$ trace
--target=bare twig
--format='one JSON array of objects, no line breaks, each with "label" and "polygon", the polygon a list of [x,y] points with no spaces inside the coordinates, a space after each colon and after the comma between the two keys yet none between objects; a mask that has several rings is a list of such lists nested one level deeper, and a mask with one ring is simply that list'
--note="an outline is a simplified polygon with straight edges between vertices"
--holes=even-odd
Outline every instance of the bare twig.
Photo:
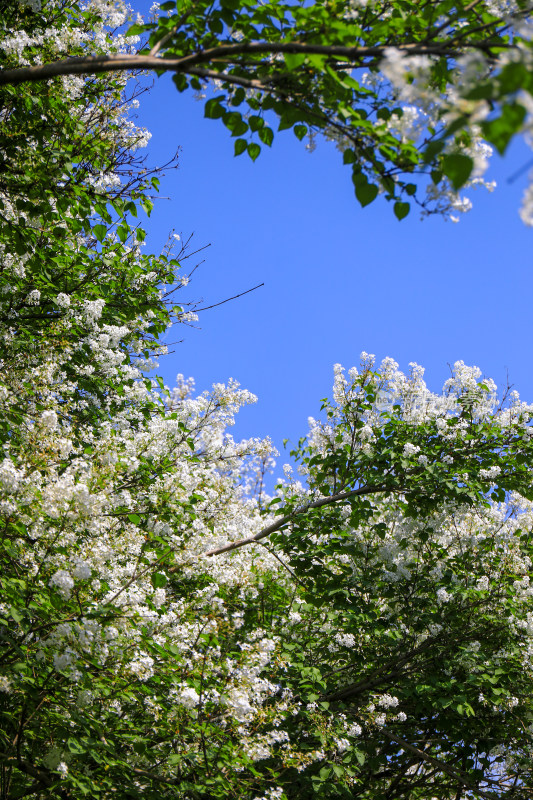
[{"label": "bare twig", "polygon": [[194,308],[195,313],[198,312],[202,312],[217,307],[233,300],[241,297],[255,290],[264,286],[264,282],[245,291],[214,304],[198,309]]}]

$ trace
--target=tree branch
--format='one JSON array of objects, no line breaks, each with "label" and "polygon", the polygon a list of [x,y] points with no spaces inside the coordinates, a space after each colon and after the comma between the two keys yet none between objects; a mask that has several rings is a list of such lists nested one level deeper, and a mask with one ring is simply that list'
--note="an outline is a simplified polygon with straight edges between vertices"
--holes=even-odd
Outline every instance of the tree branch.
[{"label": "tree branch", "polygon": [[[241,54],[269,54],[288,53],[317,54],[359,60],[359,66],[364,58],[382,58],[385,52],[386,46],[368,47],[363,46],[349,47],[338,45],[322,45],[294,42],[243,42],[231,44],[226,44],[205,50],[201,50],[180,58],[168,58],[147,54],[127,54],[68,58],[47,64],[0,70],[0,85],[16,85],[26,82],[35,82],[65,75],[96,74],[115,71],[133,71],[145,69],[160,71],[182,72],[193,74],[192,68],[197,65],[218,61]],[[414,55],[446,55],[452,58],[464,52],[464,46],[459,48],[453,41],[444,43],[407,43],[396,47],[400,51]],[[483,50],[492,48],[491,42],[475,42],[475,48]],[[505,46],[499,42],[498,47]]]},{"label": "tree branch", "polygon": [[308,503],[296,508],[293,512],[280,518],[253,536],[232,542],[222,547],[213,549],[209,551],[204,552],[204,557],[210,557],[234,550],[249,544],[259,541],[280,529],[285,525],[293,520],[297,516],[301,515],[312,509],[318,508],[345,500],[353,497],[379,493],[387,491],[386,487],[378,486],[368,486],[346,492],[343,492]]},{"label": "tree branch", "polygon": [[0,753],[0,759],[6,763],[16,767],[22,772],[34,778],[40,785],[41,791],[43,787],[49,788],[55,785],[58,781],[57,776],[51,777],[48,770],[39,769],[29,762],[7,754],[5,753]]},{"label": "tree branch", "polygon": [[257,285],[234,296],[230,297],[226,299],[210,305],[199,309],[195,307],[194,311],[199,313],[204,311],[209,310],[241,297],[255,290],[264,286],[264,282]]},{"label": "tree branch", "polygon": [[[385,683],[390,683],[392,679],[402,674],[401,667],[405,666],[411,659],[429,649],[434,645],[439,643],[439,636],[435,638],[427,639],[423,643],[400,658],[396,657],[391,661],[376,670],[370,675],[356,683],[350,685],[324,695],[324,699],[328,701],[344,701],[365,691],[369,690]],[[341,669],[344,670],[358,666],[352,662]],[[328,677],[334,673],[329,673],[323,677]]]},{"label": "tree branch", "polygon": [[474,792],[479,796],[488,800],[494,800],[494,796],[481,790],[463,773],[424,752],[397,735],[390,732],[382,727],[379,731],[390,740],[400,745],[406,750],[416,755],[421,759],[431,764],[461,783],[464,787]]}]

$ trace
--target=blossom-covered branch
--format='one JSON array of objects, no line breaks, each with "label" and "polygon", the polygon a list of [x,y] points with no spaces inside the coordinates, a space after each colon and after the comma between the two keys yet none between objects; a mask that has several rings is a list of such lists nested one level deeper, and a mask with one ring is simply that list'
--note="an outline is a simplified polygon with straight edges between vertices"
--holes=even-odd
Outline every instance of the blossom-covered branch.
[{"label": "blossom-covered branch", "polygon": [[352,498],[381,493],[387,491],[386,487],[364,487],[345,492],[342,492],[303,504],[290,513],[283,516],[264,528],[258,533],[250,537],[229,543],[222,547],[205,552],[204,556],[208,557],[222,554],[261,540],[282,529],[293,521],[296,516],[301,515],[312,509],[317,509],[329,505],[339,503]]},{"label": "blossom-covered branch", "polygon": [[[365,59],[371,59],[370,65],[376,64],[375,59],[382,60],[386,54],[386,46],[376,47],[349,47],[334,45],[309,44],[304,42],[258,42],[223,45],[178,58],[164,57],[140,53],[103,56],[92,56],[62,59],[54,63],[0,70],[0,85],[16,85],[27,82],[37,82],[60,76],[73,75],[89,75],[110,72],[153,70],[160,72],[181,72],[191,75],[190,68],[203,64],[232,62],[240,55],[253,54],[268,55],[284,53],[322,56],[348,59],[353,68],[365,66]],[[454,58],[462,54],[463,50],[457,42],[434,44],[410,43],[398,47],[398,52],[414,56],[433,55]],[[490,52],[495,45],[490,40],[475,44],[478,49]],[[268,86],[268,79],[255,81],[258,88]],[[229,81],[235,76],[225,73]],[[338,66],[345,67],[343,62]]]},{"label": "blossom-covered branch", "polygon": [[[494,186],[484,178],[493,146],[502,153],[515,134],[530,132],[532,111],[530,0],[469,2],[421,4],[410,0],[402,5],[381,0],[332,0],[310,3],[251,2],[213,3],[170,0],[156,19],[134,23],[124,41],[131,44],[119,52],[96,52],[90,47],[67,47],[66,58],[33,61],[32,48],[38,37],[15,36],[3,46],[8,57],[0,72],[0,84],[7,87],[57,78],[150,70],[160,74],[171,72],[179,92],[191,88],[206,99],[206,117],[221,119],[235,139],[235,154],[257,158],[263,145],[270,146],[276,134],[269,123],[273,111],[281,129],[292,129],[300,140],[320,133],[336,142],[351,170],[357,199],[364,207],[381,194],[393,202],[394,213],[400,220],[406,216],[414,199],[426,213],[442,213],[455,221],[472,203],[458,192],[465,186]],[[528,225],[533,218],[529,192],[521,215]],[[59,22],[53,35],[61,37]],[[139,35],[145,38],[136,50]]]}]

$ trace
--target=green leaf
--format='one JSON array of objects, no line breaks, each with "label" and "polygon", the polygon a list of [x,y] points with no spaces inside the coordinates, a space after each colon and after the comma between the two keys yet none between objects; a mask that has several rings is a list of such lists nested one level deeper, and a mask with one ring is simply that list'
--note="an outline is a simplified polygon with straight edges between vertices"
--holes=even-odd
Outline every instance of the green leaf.
[{"label": "green leaf", "polygon": [[243,154],[247,150],[248,144],[246,140],[242,138],[240,138],[235,141],[234,150],[234,155],[237,156]]},{"label": "green leaf", "polygon": [[476,85],[473,89],[469,90],[465,97],[468,99],[475,100],[479,100],[483,99],[490,100],[494,97],[495,89],[495,84],[491,81],[486,82],[481,82]]},{"label": "green leaf", "polygon": [[253,115],[247,118],[248,123],[250,130],[254,132],[258,130],[263,127],[265,123],[263,118],[257,115]]},{"label": "green leaf", "polygon": [[97,224],[92,227],[92,232],[95,237],[99,242],[103,242],[107,232],[107,228],[105,225]]},{"label": "green leaf", "polygon": [[472,171],[474,164],[473,159],[468,156],[457,153],[445,155],[442,160],[442,171],[449,179],[454,189],[458,190],[466,183]]},{"label": "green leaf", "polygon": [[312,67],[319,72],[323,70],[325,64],[328,56],[317,54],[306,54],[306,62]]},{"label": "green leaf", "polygon": [[356,157],[354,151],[349,148],[343,151],[343,164],[354,164],[356,161]]},{"label": "green leaf", "polygon": [[444,138],[430,141],[423,151],[423,159],[424,163],[429,164],[435,160],[438,155],[442,152],[446,143],[446,139]]},{"label": "green leaf", "polygon": [[259,155],[261,150],[261,146],[256,143],[250,143],[247,148],[248,155],[249,155],[253,162],[254,161],[255,161]]},{"label": "green leaf", "polygon": [[184,91],[188,88],[189,84],[188,80],[185,74],[181,73],[177,73],[173,75],[172,79],[177,88],[180,93]]},{"label": "green leaf", "polygon": [[165,574],[160,572],[157,572],[153,574],[151,579],[152,585],[155,589],[160,588],[166,586],[168,582],[168,578]]},{"label": "green leaf", "polygon": [[226,113],[224,108],[221,104],[222,98],[212,98],[207,101],[204,107],[204,118],[214,119],[221,118]]},{"label": "green leaf", "polygon": [[293,129],[296,136],[299,140],[301,140],[307,135],[308,131],[308,129],[306,125],[300,124],[296,124]]},{"label": "green leaf", "polygon": [[271,146],[274,137],[274,133],[270,127],[264,127],[259,130],[258,134],[259,138],[262,142],[268,146]]},{"label": "green leaf", "polygon": [[117,229],[117,235],[121,243],[125,243],[129,235],[130,231],[130,230],[129,226],[125,225],[120,225]]},{"label": "green leaf", "polygon": [[245,100],[246,94],[244,88],[240,87],[232,94],[230,101],[231,106],[237,106],[241,104]]},{"label": "green leaf", "polygon": [[138,525],[141,523],[141,519],[137,514],[131,513],[127,515],[128,520],[132,523],[136,525]]},{"label": "green leaf", "polygon": [[224,30],[223,21],[219,18],[212,18],[208,20],[208,26],[211,32],[217,35],[222,34]]},{"label": "green leaf", "polygon": [[410,208],[410,203],[398,201],[394,203],[394,213],[398,220],[402,220],[409,214]]},{"label": "green leaf", "polygon": [[11,606],[9,610],[10,615],[13,619],[15,622],[20,623],[24,619],[24,615],[17,609],[15,607]]},{"label": "green leaf", "polygon": [[232,136],[240,136],[248,131],[248,124],[244,121],[240,112],[233,111],[235,112],[225,112],[223,115],[223,120],[224,124],[231,132]]},{"label": "green leaf", "polygon": [[510,141],[515,134],[520,131],[526,115],[526,109],[518,103],[512,103],[503,107],[500,117],[493,120],[481,122],[481,126],[484,136],[490,143],[494,145],[500,154],[503,155]]},{"label": "green leaf", "polygon": [[127,37],[133,36],[137,36],[143,34],[146,30],[146,26],[142,24],[133,24],[127,31],[125,35]]},{"label": "green leaf", "polygon": [[498,81],[500,92],[504,95],[518,91],[526,85],[529,77],[528,70],[525,64],[520,62],[506,64],[498,77]]},{"label": "green leaf", "polygon": [[367,206],[375,200],[379,192],[378,186],[372,184],[367,181],[363,181],[356,184],[355,191],[356,196],[362,207]]},{"label": "green leaf", "polygon": [[283,57],[286,65],[290,72],[297,69],[300,65],[304,63],[306,59],[306,55],[299,53],[284,53]]},{"label": "green leaf", "polygon": [[86,752],[86,748],[80,744],[77,740],[73,738],[69,738],[67,741],[67,746],[70,752],[74,754],[81,754]]}]

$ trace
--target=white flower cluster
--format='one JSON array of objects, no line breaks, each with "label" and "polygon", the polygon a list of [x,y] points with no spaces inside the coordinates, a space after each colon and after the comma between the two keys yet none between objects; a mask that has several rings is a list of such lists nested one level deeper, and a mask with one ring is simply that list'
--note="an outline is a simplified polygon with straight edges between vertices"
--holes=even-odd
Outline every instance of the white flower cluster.
[{"label": "white flower cluster", "polygon": [[8,456],[0,463],[0,490],[6,494],[12,494],[16,492],[24,477],[24,471],[16,468],[12,461]]},{"label": "white flower cluster", "polygon": [[284,797],[283,790],[278,787],[270,787],[263,795],[254,797],[253,800],[280,800]]},{"label": "white flower cluster", "polygon": [[498,477],[501,472],[501,467],[495,465],[487,469],[483,469],[483,468],[479,470],[479,476],[484,479],[488,480],[492,480]]},{"label": "white flower cluster", "polygon": [[448,603],[452,599],[452,595],[449,594],[444,587],[440,587],[437,591],[436,596],[437,596],[437,600],[439,604]]},{"label": "white flower cluster", "polygon": [[200,701],[200,697],[194,688],[187,686],[185,686],[179,693],[177,698],[179,703],[188,709],[193,709],[198,705]]},{"label": "white flower cluster", "polygon": [[41,296],[41,292],[37,289],[33,289],[26,297],[26,305],[39,305]]},{"label": "white flower cluster", "polygon": [[356,637],[352,634],[348,633],[343,633],[341,634],[336,634],[334,638],[337,643],[343,647],[353,648],[357,645],[357,641]]},{"label": "white flower cluster", "polygon": [[70,306],[71,301],[70,296],[64,293],[59,293],[55,299],[58,306],[67,310]]},{"label": "white flower cluster", "polygon": [[380,696],[375,700],[376,704],[384,708],[390,708],[398,706],[399,702],[398,698],[387,693]]},{"label": "white flower cluster", "polygon": [[74,581],[70,574],[65,570],[59,570],[50,578],[50,585],[56,587],[64,597],[69,598],[74,585]]}]

